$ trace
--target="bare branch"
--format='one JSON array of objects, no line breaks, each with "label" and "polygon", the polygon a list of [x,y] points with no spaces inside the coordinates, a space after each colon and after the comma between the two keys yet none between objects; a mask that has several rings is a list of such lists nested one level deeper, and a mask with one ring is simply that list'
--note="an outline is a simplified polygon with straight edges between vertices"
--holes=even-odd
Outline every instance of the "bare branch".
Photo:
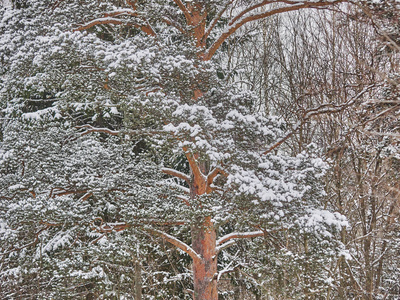
[{"label": "bare branch", "polygon": [[368,91],[376,85],[370,85],[365,88],[362,91],[345,103],[340,105],[336,105],[329,103],[320,105],[316,108],[308,109],[303,115],[301,123],[294,127],[291,132],[290,132],[273,145],[261,154],[266,155],[278,147],[287,140],[300,128],[309,120],[314,116],[325,114],[337,113],[344,110],[352,105]]},{"label": "bare branch", "polygon": [[290,4],[289,6],[284,6],[255,14],[251,14],[246,17],[247,13],[255,9],[266,5],[271,3],[271,1],[264,1],[259,4],[249,8],[244,11],[240,13],[235,17],[226,30],[222,33],[204,55],[204,60],[210,60],[215,53],[226,39],[230,37],[234,33],[241,27],[245,24],[254,21],[278,14],[302,9],[305,8],[314,8],[326,6],[331,5],[342,2],[347,2],[347,0],[339,0],[335,1],[321,1],[317,2],[311,1],[280,1],[281,3]]},{"label": "bare branch", "polygon": [[95,19],[74,29],[73,31],[82,31],[88,29],[97,25],[108,24],[120,25],[123,24],[130,25],[134,25],[123,20],[115,18],[107,17],[103,17],[105,18],[101,18]]},{"label": "bare branch", "polygon": [[259,3],[249,7],[246,9],[245,9],[242,11],[228,23],[229,26],[233,25],[237,20],[241,18],[246,14],[249,12],[258,8],[274,2],[276,3],[278,1],[274,1],[268,0],[267,1],[263,1]]}]

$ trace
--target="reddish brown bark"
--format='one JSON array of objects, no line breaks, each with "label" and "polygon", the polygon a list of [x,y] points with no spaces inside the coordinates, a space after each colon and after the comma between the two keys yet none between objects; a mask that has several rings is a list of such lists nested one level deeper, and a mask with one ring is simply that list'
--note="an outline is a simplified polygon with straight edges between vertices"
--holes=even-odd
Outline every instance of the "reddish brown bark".
[{"label": "reddish brown bark", "polygon": [[194,290],[194,300],[217,300],[218,298],[217,282],[216,278],[217,270],[216,243],[216,231],[210,217],[206,217],[203,224],[199,226],[192,226],[191,234],[192,236],[192,244],[193,250],[197,252],[202,259],[193,262]]}]

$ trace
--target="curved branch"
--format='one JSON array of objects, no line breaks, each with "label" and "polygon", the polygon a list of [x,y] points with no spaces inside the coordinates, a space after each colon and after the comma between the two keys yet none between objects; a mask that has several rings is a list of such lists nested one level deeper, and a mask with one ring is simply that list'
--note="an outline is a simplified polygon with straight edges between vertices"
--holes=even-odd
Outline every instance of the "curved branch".
[{"label": "curved branch", "polygon": [[226,171],[219,167],[217,167],[209,173],[206,179],[206,192],[209,193],[210,193],[216,189],[216,188],[212,186],[215,178],[220,174],[221,174],[226,177],[228,176],[228,173]]},{"label": "curved branch", "polygon": [[179,178],[186,181],[189,185],[190,181],[190,177],[187,175],[183,173],[173,169],[167,168],[162,168],[161,171],[166,174]]},{"label": "curved branch", "polygon": [[221,174],[226,177],[228,176],[228,173],[226,171],[219,167],[216,167],[209,173],[207,177],[207,181],[208,185],[211,185],[216,177],[217,177],[217,175]]},{"label": "curved branch", "polygon": [[150,233],[161,237],[176,247],[180,249],[189,255],[193,260],[194,261],[200,261],[201,259],[200,255],[190,247],[190,246],[174,237],[173,236],[161,231],[154,229],[146,228],[144,229],[150,232]]},{"label": "curved branch", "polygon": [[264,231],[255,231],[253,232],[247,232],[241,233],[235,232],[237,233],[231,233],[224,236],[217,240],[216,245],[219,246],[220,246],[226,242],[227,242],[232,239],[243,238],[252,238],[257,237],[264,236]]},{"label": "curved branch", "polygon": [[242,11],[227,24],[230,26],[235,23],[238,19],[242,18],[243,16],[249,12],[258,8],[278,1],[274,1],[268,0],[267,1],[263,1],[259,3],[247,8]]},{"label": "curved branch", "polygon": [[88,29],[97,25],[108,24],[120,25],[123,24],[128,24],[128,23],[119,19],[115,18],[107,17],[103,17],[105,18],[101,18],[95,19],[87,23],[82,25],[77,28],[73,29],[73,31],[82,31]]}]

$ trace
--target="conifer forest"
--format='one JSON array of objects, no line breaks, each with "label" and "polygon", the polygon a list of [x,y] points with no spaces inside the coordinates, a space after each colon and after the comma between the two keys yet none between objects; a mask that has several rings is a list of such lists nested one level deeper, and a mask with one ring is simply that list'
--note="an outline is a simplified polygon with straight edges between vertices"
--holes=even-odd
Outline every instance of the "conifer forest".
[{"label": "conifer forest", "polygon": [[400,300],[400,0],[0,0],[0,299],[221,300]]}]

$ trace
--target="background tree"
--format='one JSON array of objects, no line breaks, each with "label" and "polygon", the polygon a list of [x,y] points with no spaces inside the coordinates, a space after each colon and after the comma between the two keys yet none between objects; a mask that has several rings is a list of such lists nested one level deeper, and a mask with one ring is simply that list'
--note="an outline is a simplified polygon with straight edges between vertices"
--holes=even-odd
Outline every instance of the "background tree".
[{"label": "background tree", "polygon": [[[397,293],[396,275],[390,271],[398,263],[392,255],[398,247],[395,222],[398,217],[397,159],[398,133],[398,96],[397,92],[398,48],[395,41],[398,9],[394,1],[360,3],[366,6],[348,7],[343,11],[311,13],[307,12],[297,12],[290,15],[277,17],[274,22],[264,22],[258,25],[268,34],[251,37],[248,47],[237,47],[230,60],[234,69],[241,70],[239,74],[242,83],[255,90],[264,98],[259,107],[281,116],[290,124],[297,124],[284,143],[294,154],[311,142],[315,142],[331,161],[331,168],[327,178],[327,207],[332,205],[349,219],[352,230],[341,232],[341,240],[349,248],[353,258],[349,260],[342,258],[333,264],[329,272],[333,277],[330,297],[365,299],[396,297]],[[310,117],[310,111],[326,112]]]}]

